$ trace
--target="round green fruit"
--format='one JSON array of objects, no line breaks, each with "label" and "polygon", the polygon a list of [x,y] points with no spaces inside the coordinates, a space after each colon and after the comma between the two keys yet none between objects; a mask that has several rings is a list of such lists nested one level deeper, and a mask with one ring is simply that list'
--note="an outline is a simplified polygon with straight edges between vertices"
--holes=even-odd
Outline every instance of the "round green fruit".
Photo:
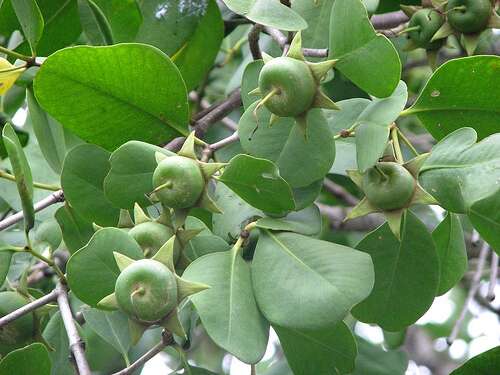
[{"label": "round green fruit", "polygon": [[421,9],[414,14],[411,18],[408,26],[409,28],[416,27],[420,28],[409,32],[409,38],[413,41],[416,46],[430,50],[438,48],[442,45],[442,40],[431,42],[431,39],[444,23],[444,17],[436,11],[431,9]]},{"label": "round green fruit", "polygon": [[485,29],[492,14],[492,5],[491,0],[449,0],[448,2],[447,9],[448,21],[452,28],[463,33],[474,33]]},{"label": "round green fruit", "polygon": [[367,199],[374,206],[379,209],[388,211],[406,207],[409,203],[415,191],[416,181],[409,171],[399,164],[392,162],[382,162],[371,168],[363,175],[362,187]]},{"label": "round green fruit", "polygon": [[171,238],[173,234],[173,230],[165,225],[155,222],[145,222],[137,225],[132,228],[129,233],[136,241],[140,246],[146,255],[153,255]]},{"label": "round green fruit", "polygon": [[318,85],[308,65],[304,61],[285,56],[272,59],[266,63],[262,69],[259,76],[259,87],[263,99],[272,92],[276,93],[263,103],[269,111],[281,117],[294,117],[302,114],[311,108],[313,102],[318,88]]},{"label": "round green fruit", "polygon": [[159,163],[153,174],[153,186],[155,189],[161,187],[155,194],[163,205],[175,209],[188,208],[194,206],[201,196],[205,185],[205,181],[197,161],[186,157],[176,155],[168,157]]},{"label": "round green fruit", "polygon": [[[0,355],[5,355],[11,351],[24,346],[32,342],[35,332],[35,324],[33,314],[31,313],[25,315],[6,325],[0,328]],[[0,318],[16,310],[29,303],[28,299],[16,292],[12,291],[0,292]]]},{"label": "round green fruit", "polygon": [[148,323],[154,323],[166,317],[177,305],[177,286],[175,275],[164,265],[157,261],[149,259],[145,259],[136,261],[124,269],[117,278],[115,286],[115,294],[119,307],[132,318],[138,321]]}]

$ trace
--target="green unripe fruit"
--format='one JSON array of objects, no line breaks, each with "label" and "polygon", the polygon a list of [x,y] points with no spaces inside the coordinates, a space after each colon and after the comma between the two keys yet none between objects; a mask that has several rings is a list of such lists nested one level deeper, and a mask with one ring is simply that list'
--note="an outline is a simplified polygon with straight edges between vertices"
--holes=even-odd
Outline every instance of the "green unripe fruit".
[{"label": "green unripe fruit", "polygon": [[402,208],[408,205],[414,193],[416,185],[416,181],[409,171],[399,164],[392,162],[382,162],[371,168],[363,175],[362,187],[367,199],[375,207],[382,210],[393,210]]},{"label": "green unripe fruit", "polygon": [[154,254],[171,238],[173,234],[173,230],[165,225],[155,222],[145,222],[137,225],[132,228],[129,233],[136,241],[141,247],[145,254],[150,255]]},{"label": "green unripe fruit", "polygon": [[161,202],[168,207],[176,209],[187,208],[194,206],[200,198],[205,186],[205,181],[197,161],[186,157],[176,155],[168,157],[159,163],[153,174],[153,186],[155,189],[162,186],[155,194]]},{"label": "green unripe fruit", "polygon": [[263,99],[275,89],[275,94],[263,103],[269,111],[281,117],[294,117],[302,114],[311,108],[318,88],[318,85],[308,65],[303,61],[284,56],[273,59],[266,63],[262,69],[259,76],[259,87]]},{"label": "green unripe fruit", "polygon": [[[35,331],[35,324],[33,314],[29,313],[0,328],[0,355],[4,355],[11,351],[24,346],[32,342]],[[0,292],[0,318],[20,308],[28,303],[28,299],[16,292],[10,291]]]},{"label": "green unripe fruit", "polygon": [[492,7],[491,0],[449,0],[447,8],[448,21],[452,28],[463,33],[474,33],[485,29],[492,14]]},{"label": "green unripe fruit", "polygon": [[421,9],[414,14],[411,18],[408,26],[409,28],[416,27],[420,27],[420,29],[411,31],[408,34],[410,38],[418,47],[428,49],[434,49],[439,48],[442,44],[442,40],[431,42],[431,39],[444,23],[444,18],[441,14],[434,10],[428,9]]},{"label": "green unripe fruit", "polygon": [[177,286],[175,275],[164,265],[157,261],[149,259],[145,259],[136,261],[124,269],[117,278],[115,286],[115,294],[119,307],[132,318],[140,322],[151,323],[157,322],[167,316],[177,305]]}]

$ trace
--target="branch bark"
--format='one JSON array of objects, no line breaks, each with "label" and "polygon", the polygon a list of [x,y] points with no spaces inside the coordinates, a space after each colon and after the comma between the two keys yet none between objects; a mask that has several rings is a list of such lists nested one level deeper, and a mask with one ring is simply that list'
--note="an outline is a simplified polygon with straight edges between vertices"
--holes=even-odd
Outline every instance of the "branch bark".
[{"label": "branch bark", "polygon": [[257,60],[262,58],[261,50],[260,49],[259,45],[260,33],[263,29],[263,26],[259,24],[254,24],[248,35],[248,39],[250,51],[254,60]]},{"label": "branch bark", "polygon": [[372,16],[371,21],[374,28],[378,30],[391,29],[396,27],[404,23],[409,21],[408,17],[404,12],[400,11],[394,11],[396,12],[384,13],[386,14],[376,15]]},{"label": "branch bark", "polygon": [[18,309],[0,318],[0,328],[25,315],[37,309],[54,301],[58,298],[58,294],[57,290],[53,290],[53,291],[46,295],[29,303]]}]

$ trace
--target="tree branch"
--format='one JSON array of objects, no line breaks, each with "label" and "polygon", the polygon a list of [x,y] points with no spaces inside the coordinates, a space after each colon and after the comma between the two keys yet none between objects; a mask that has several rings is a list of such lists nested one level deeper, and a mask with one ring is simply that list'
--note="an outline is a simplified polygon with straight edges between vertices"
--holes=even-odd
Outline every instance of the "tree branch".
[{"label": "tree branch", "polygon": [[59,305],[60,312],[69,341],[69,347],[76,370],[79,375],[90,375],[92,374],[85,355],[84,344],[80,337],[74,321],[68,298],[66,286],[60,283],[56,286],[57,296],[57,301]]},{"label": "tree branch", "polygon": [[495,298],[495,288],[497,283],[499,267],[498,265],[499,261],[499,257],[497,253],[494,251],[492,251],[491,262],[491,267],[489,285],[487,294],[486,298],[490,301],[493,301]]},{"label": "tree branch", "polygon": [[0,328],[25,315],[35,310],[56,300],[58,296],[57,290],[53,290],[53,291],[46,295],[29,303],[14,311],[0,318]]},{"label": "tree branch", "polygon": [[[62,189],[53,193],[47,197],[43,199],[34,205],[34,211],[37,212],[42,210],[53,204],[65,201],[64,200],[64,195]],[[23,211],[20,211],[12,215],[1,221],[0,222],[0,231],[1,231],[15,224],[23,219],[24,217]]]},{"label": "tree branch", "polygon": [[122,370],[111,375],[126,375],[131,374],[137,369],[159,353],[165,348],[170,345],[174,343],[174,340],[172,335],[164,330],[162,333],[162,340],[142,356],[129,366]]},{"label": "tree branch", "polygon": [[327,178],[325,178],[323,184],[324,188],[330,193],[334,196],[342,200],[353,207],[359,203],[359,199],[353,195],[341,186],[335,183]]},{"label": "tree branch", "polygon": [[261,51],[259,45],[260,33],[263,29],[263,26],[259,24],[254,24],[248,35],[248,39],[250,51],[254,60],[262,59],[262,56]]},{"label": "tree branch", "polygon": [[396,27],[404,23],[409,21],[409,19],[404,12],[400,11],[391,12],[379,15],[375,15],[371,17],[371,22],[375,29],[380,30],[391,29]]}]

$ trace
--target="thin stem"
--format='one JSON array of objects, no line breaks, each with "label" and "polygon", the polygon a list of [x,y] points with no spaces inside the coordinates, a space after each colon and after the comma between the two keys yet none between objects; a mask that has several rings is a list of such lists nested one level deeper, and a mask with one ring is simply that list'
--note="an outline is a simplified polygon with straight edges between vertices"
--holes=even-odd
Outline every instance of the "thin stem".
[{"label": "thin stem", "polygon": [[492,302],[495,298],[495,288],[497,283],[499,267],[498,262],[499,264],[499,258],[498,254],[494,251],[492,251],[491,262],[491,267],[489,285],[487,294],[486,298]]},{"label": "thin stem", "polygon": [[[41,183],[37,182],[33,182],[33,187],[51,191],[58,191],[61,189],[60,186],[48,184]],[[2,170],[0,170],[0,178],[2,178],[11,181],[16,182],[16,177],[13,175],[6,172]]]},{"label": "thin stem", "polygon": [[251,370],[250,375],[256,375],[256,367],[253,363],[251,366]]},{"label": "thin stem", "polygon": [[396,125],[391,128],[390,134],[391,132],[391,138],[393,142],[393,146],[395,154],[396,160],[397,162],[401,163],[405,162],[404,161],[399,141],[398,135],[398,131]]},{"label": "thin stem", "polygon": [[398,133],[402,140],[415,155],[415,156],[419,156],[420,155],[419,152],[418,152],[410,141],[398,127],[397,129]]},{"label": "thin stem", "polygon": [[234,132],[234,133],[227,137],[219,141],[212,144],[207,145],[203,151],[202,153],[202,157],[201,161],[206,162],[210,159],[210,157],[213,153],[219,149],[231,144],[239,140],[239,136],[237,132]]},{"label": "thin stem", "polygon": [[142,356],[129,366],[124,369],[111,375],[127,375],[132,373],[143,365],[148,361],[159,353],[165,348],[170,345],[174,344],[173,336],[169,333],[163,330],[162,335],[162,340]]},{"label": "thin stem", "polygon": [[341,199],[349,205],[354,206],[358,204],[359,202],[358,198],[357,198],[341,186],[335,183],[327,178],[325,178],[323,182],[323,184],[324,188],[334,196],[340,199]]},{"label": "thin stem", "polygon": [[[65,201],[64,200],[64,195],[62,189],[53,193],[47,197],[43,199],[34,205],[34,211],[36,212],[40,211],[53,204]],[[23,219],[24,217],[23,211],[20,211],[8,217],[0,222],[0,231],[1,231],[15,224]]]},{"label": "thin stem", "polygon": [[53,268],[56,273],[60,279],[60,280],[64,282],[65,280],[65,276],[64,274],[59,267],[53,260],[46,257],[31,248],[31,245],[27,247],[24,250],[33,256],[41,260]]},{"label": "thin stem", "polygon": [[14,311],[0,318],[0,328],[1,328],[15,320],[35,310],[56,300],[58,295],[57,289],[53,291],[46,295],[29,303]]},{"label": "thin stem", "polygon": [[249,46],[253,59],[256,60],[262,59],[262,56],[261,51],[259,45],[260,33],[263,29],[263,26],[259,24],[254,24],[248,35],[248,38]]},{"label": "thin stem", "polygon": [[398,32],[397,33],[396,35],[399,36],[405,33],[408,33],[412,31],[416,31],[421,29],[421,26],[419,25],[417,26],[409,27]]},{"label": "thin stem", "polygon": [[86,357],[85,358],[84,343],[80,337],[74,321],[68,298],[66,286],[60,282],[56,287],[58,294],[57,301],[59,305],[60,314],[64,324],[69,343],[69,347],[78,375],[91,375],[92,373],[88,364]]},{"label": "thin stem", "polygon": [[466,316],[468,309],[470,303],[476,294],[479,289],[481,277],[483,270],[485,266],[487,256],[490,249],[488,244],[485,242],[483,242],[478,259],[476,272],[474,273],[468,293],[461,311],[459,316],[454,325],[451,333],[447,340],[448,345],[452,344],[458,335]]},{"label": "thin stem", "polygon": [[33,61],[33,57],[31,56],[27,56],[8,49],[2,46],[0,46],[0,53],[3,53],[7,55],[27,62],[31,62]]}]

